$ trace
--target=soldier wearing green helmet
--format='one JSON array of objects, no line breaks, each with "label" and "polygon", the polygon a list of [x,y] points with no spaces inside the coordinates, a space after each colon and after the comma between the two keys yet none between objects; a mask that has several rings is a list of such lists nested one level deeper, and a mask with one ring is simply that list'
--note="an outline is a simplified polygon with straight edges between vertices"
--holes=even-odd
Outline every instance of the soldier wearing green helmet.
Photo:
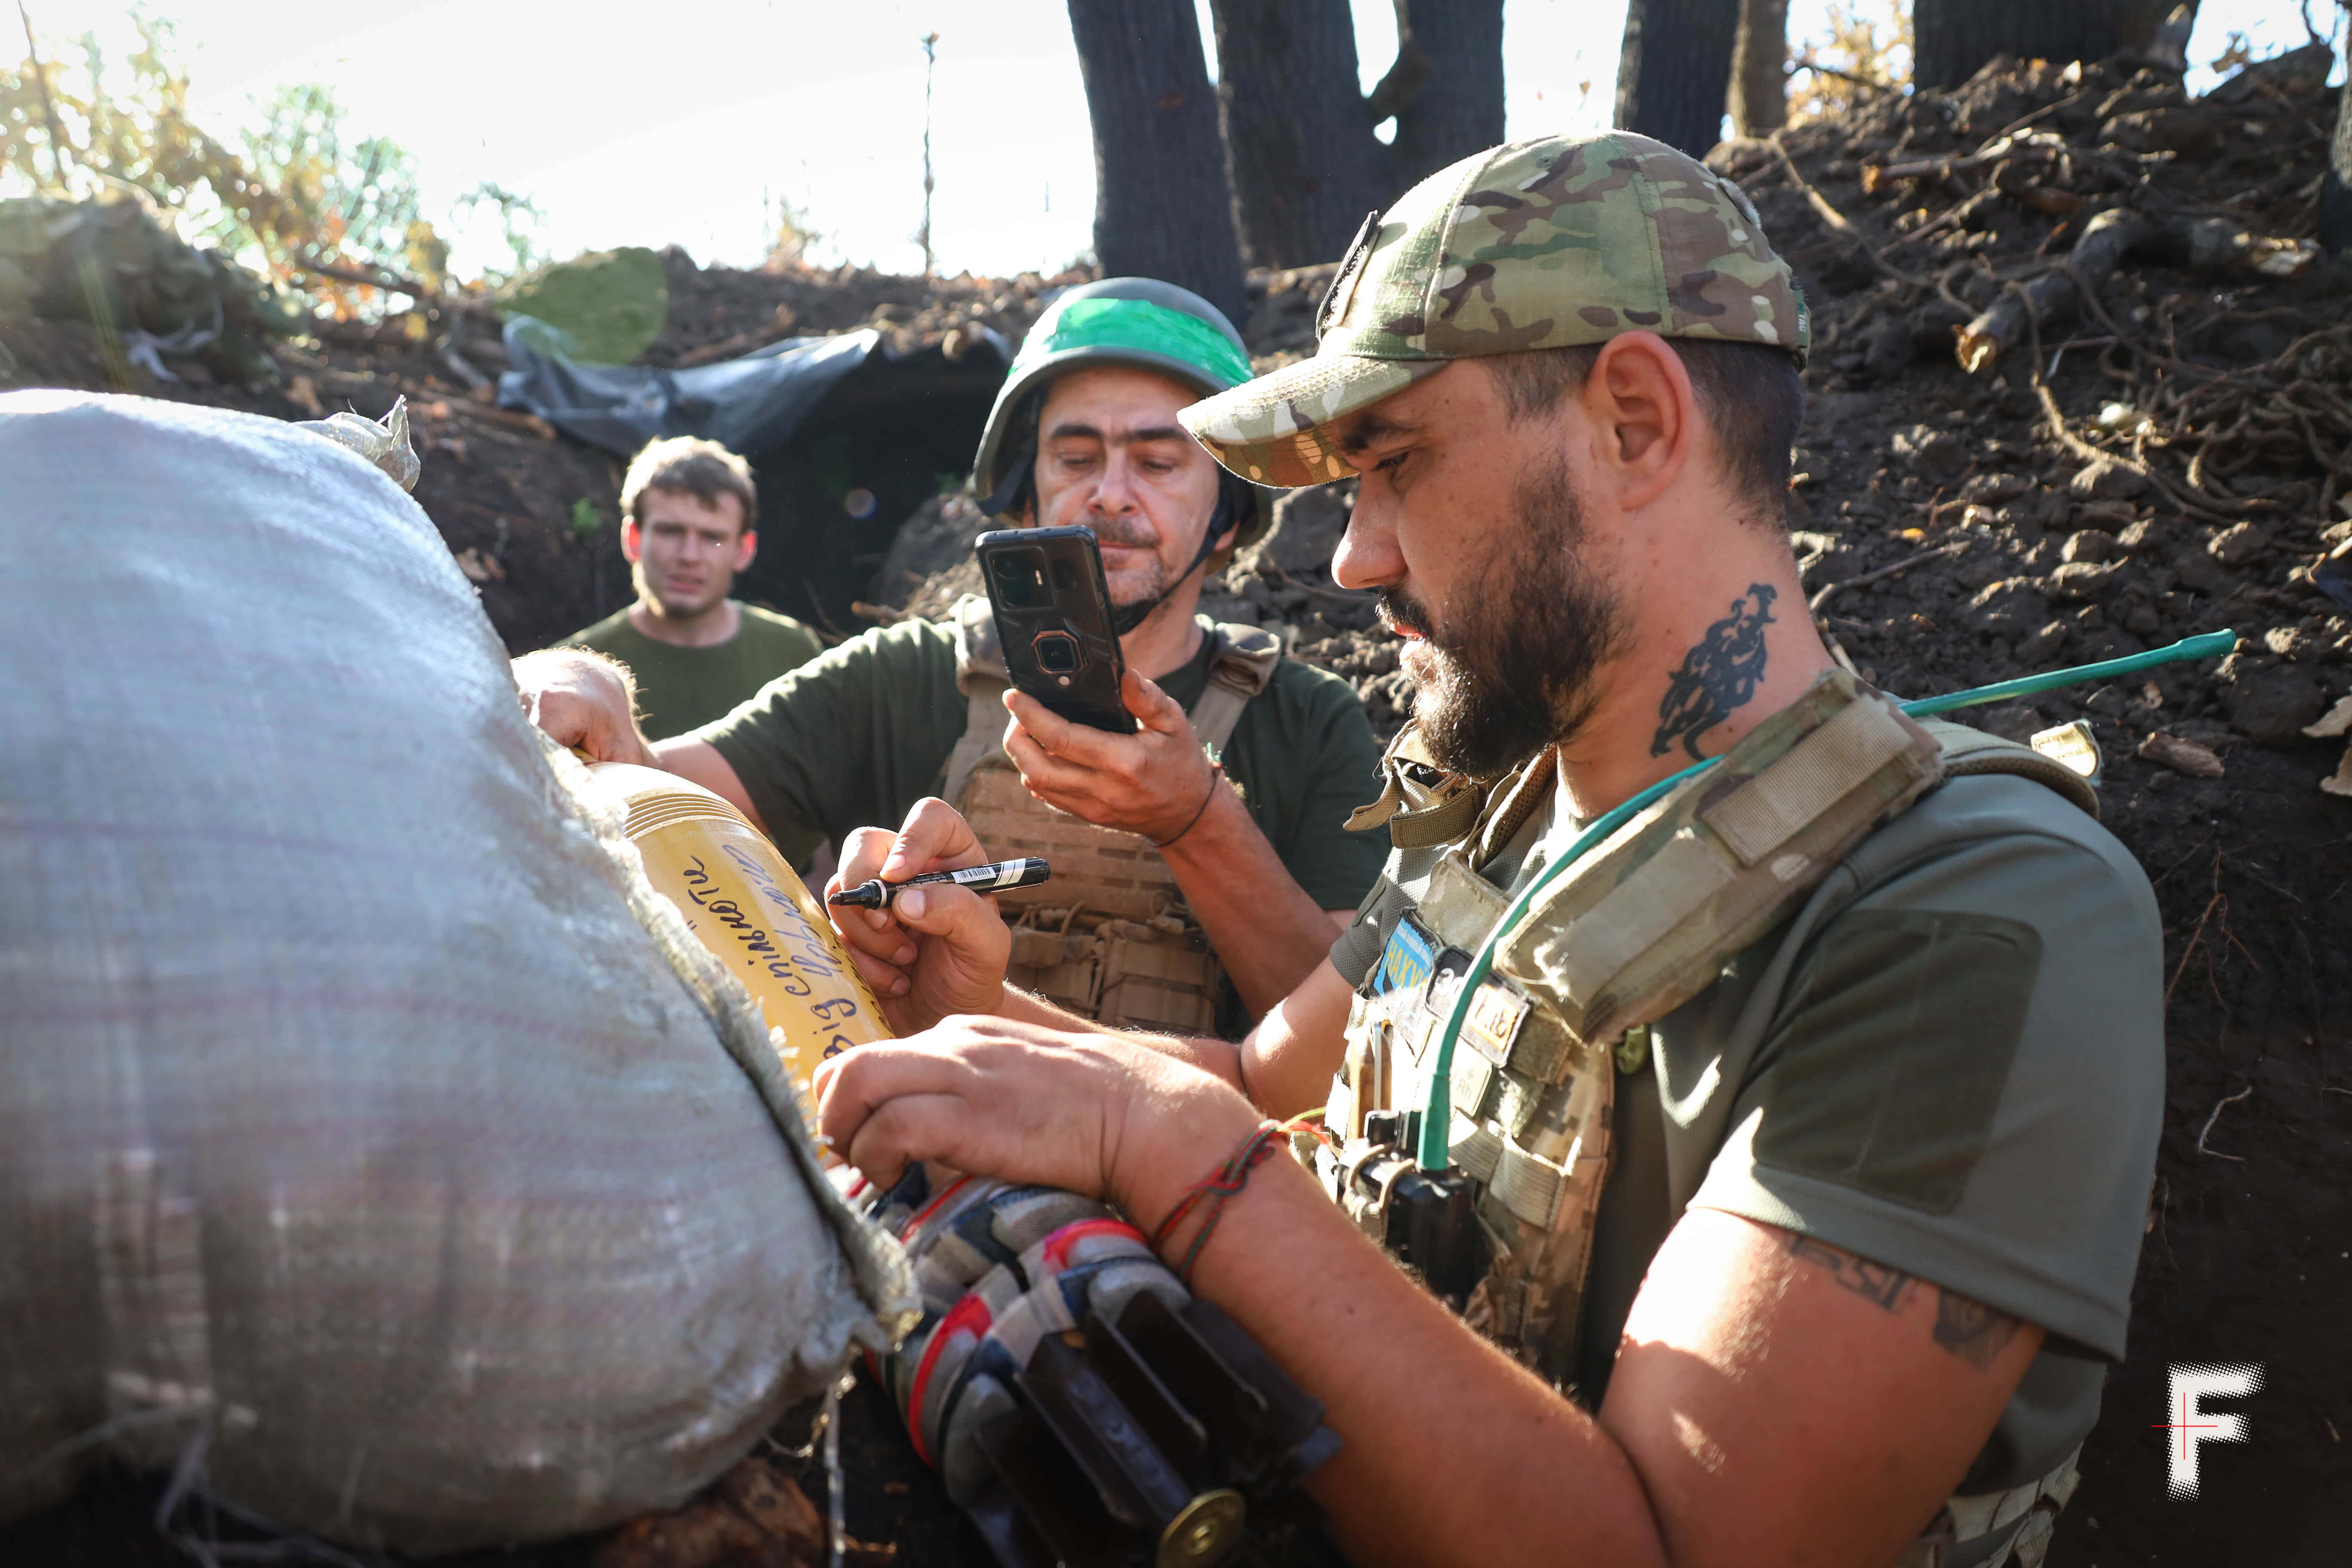
[{"label": "soldier wearing green helmet", "polygon": [[[945,623],[909,621],[864,633],[776,680],[724,719],[654,747],[643,744],[610,672],[540,655],[520,671],[551,734],[603,758],[661,765],[715,790],[748,814],[795,860],[940,796],[964,809],[998,856],[1038,855],[1057,865],[1052,882],[1003,896],[1014,931],[1013,979],[1083,1016],[1129,1026],[1237,1035],[1314,969],[1377,876],[1384,845],[1344,829],[1349,809],[1378,777],[1379,751],[1360,702],[1345,681],[1284,658],[1276,638],[1255,626],[1216,625],[1194,614],[1205,574],[1270,525],[1272,491],[1221,469],[1180,426],[1179,410],[1250,378],[1243,340],[1219,310],[1187,289],[1125,277],[1073,288],[1054,300],[1024,340],[988,420],[973,468],[974,489],[998,526],[1086,524],[1097,532],[1129,671],[1126,700],[1140,728],[1125,737],[1067,722],[1011,689],[984,599],[966,598]],[[922,930],[919,896],[896,912]]]},{"label": "soldier wearing green helmet", "polygon": [[[1019,521],[1034,485],[1038,407],[1045,389],[1062,372],[1086,366],[1121,365],[1157,373],[1207,395],[1244,384],[1252,374],[1244,343],[1221,311],[1192,291],[1150,279],[1118,277],[1073,288],[1053,301],[1024,340],[992,406],[973,466],[972,482],[989,515]],[[1252,543],[1270,527],[1272,494],[1253,483],[1221,487],[1219,500],[1237,531],[1225,552]],[[1217,548],[1222,531],[1213,528],[1204,534],[1204,546]]]},{"label": "soldier wearing green helmet", "polygon": [[[1105,1196],[1314,1397],[1345,1446],[1307,1482],[1355,1563],[2039,1568],[2125,1335],[2163,1110],[2162,928],[2145,874],[2102,826],[2074,726],[2020,742],[1910,714],[1836,662],[1809,613],[1783,511],[1809,330],[1795,282],[1738,187],[1652,139],[1617,132],[1503,145],[1440,171],[1366,225],[1323,306],[1318,354],[1188,407],[1183,423],[1234,474],[1267,484],[1360,480],[1334,577],[1380,594],[1419,690],[1362,825],[1386,826],[1394,847],[1378,889],[1319,969],[1239,1045],[1102,1033],[995,983],[981,921],[912,942],[901,964],[940,1021],[828,1063],[817,1077],[823,1131],[878,1184],[912,1161]],[[887,849],[904,862],[972,856],[969,828],[936,813]]]}]

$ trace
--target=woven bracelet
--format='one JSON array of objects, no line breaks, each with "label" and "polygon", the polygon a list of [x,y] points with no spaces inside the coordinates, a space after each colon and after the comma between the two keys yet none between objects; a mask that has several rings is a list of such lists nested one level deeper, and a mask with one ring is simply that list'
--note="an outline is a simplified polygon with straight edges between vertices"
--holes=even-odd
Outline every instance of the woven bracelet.
[{"label": "woven bracelet", "polygon": [[1200,1216],[1201,1226],[1173,1271],[1189,1289],[1194,1264],[1222,1216],[1224,1205],[1244,1188],[1254,1169],[1283,1146],[1293,1127],[1289,1122],[1264,1121],[1216,1172],[1191,1188],[1150,1238],[1155,1251],[1160,1250],[1190,1217]]}]

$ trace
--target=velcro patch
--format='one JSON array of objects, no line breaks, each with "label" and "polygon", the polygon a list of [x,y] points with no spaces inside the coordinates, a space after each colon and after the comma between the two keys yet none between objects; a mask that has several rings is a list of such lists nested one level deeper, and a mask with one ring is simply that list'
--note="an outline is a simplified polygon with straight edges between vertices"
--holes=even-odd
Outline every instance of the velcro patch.
[{"label": "velcro patch", "polygon": [[1840,1184],[1932,1215],[1955,1209],[1983,1150],[2020,1041],[2042,957],[2040,933],[2024,922],[1984,914],[1863,909],[1836,920],[1816,942],[1769,1048],[1780,1052],[1753,1143],[1757,1163]]}]

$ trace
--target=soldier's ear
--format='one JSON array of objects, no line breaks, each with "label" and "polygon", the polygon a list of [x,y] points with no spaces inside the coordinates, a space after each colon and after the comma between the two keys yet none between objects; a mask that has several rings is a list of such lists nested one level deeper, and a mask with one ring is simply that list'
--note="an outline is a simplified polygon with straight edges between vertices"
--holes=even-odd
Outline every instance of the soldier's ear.
[{"label": "soldier's ear", "polygon": [[635,519],[624,517],[621,527],[621,545],[625,559],[633,564],[640,560],[642,540],[640,526]]},{"label": "soldier's ear", "polygon": [[1628,511],[1647,504],[1676,481],[1690,456],[1697,427],[1695,397],[1685,367],[1668,342],[1652,331],[1641,331],[1619,334],[1607,342],[1588,377],[1583,395],[1584,408],[1602,436],[1598,445],[1604,484],[1613,487],[1616,504]]}]

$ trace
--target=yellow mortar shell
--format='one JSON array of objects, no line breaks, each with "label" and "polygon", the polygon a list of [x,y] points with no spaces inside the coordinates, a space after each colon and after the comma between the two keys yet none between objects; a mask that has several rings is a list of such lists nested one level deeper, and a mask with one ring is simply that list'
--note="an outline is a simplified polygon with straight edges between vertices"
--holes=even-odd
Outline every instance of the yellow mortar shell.
[{"label": "yellow mortar shell", "polygon": [[677,906],[693,932],[752,994],[771,1027],[782,1030],[786,1068],[811,1094],[816,1063],[853,1047],[892,1037],[869,991],[859,977],[821,904],[763,835],[720,796],[674,774],[632,764],[597,763],[590,769],[597,784],[625,808],[625,831],[639,849],[650,884]]}]

